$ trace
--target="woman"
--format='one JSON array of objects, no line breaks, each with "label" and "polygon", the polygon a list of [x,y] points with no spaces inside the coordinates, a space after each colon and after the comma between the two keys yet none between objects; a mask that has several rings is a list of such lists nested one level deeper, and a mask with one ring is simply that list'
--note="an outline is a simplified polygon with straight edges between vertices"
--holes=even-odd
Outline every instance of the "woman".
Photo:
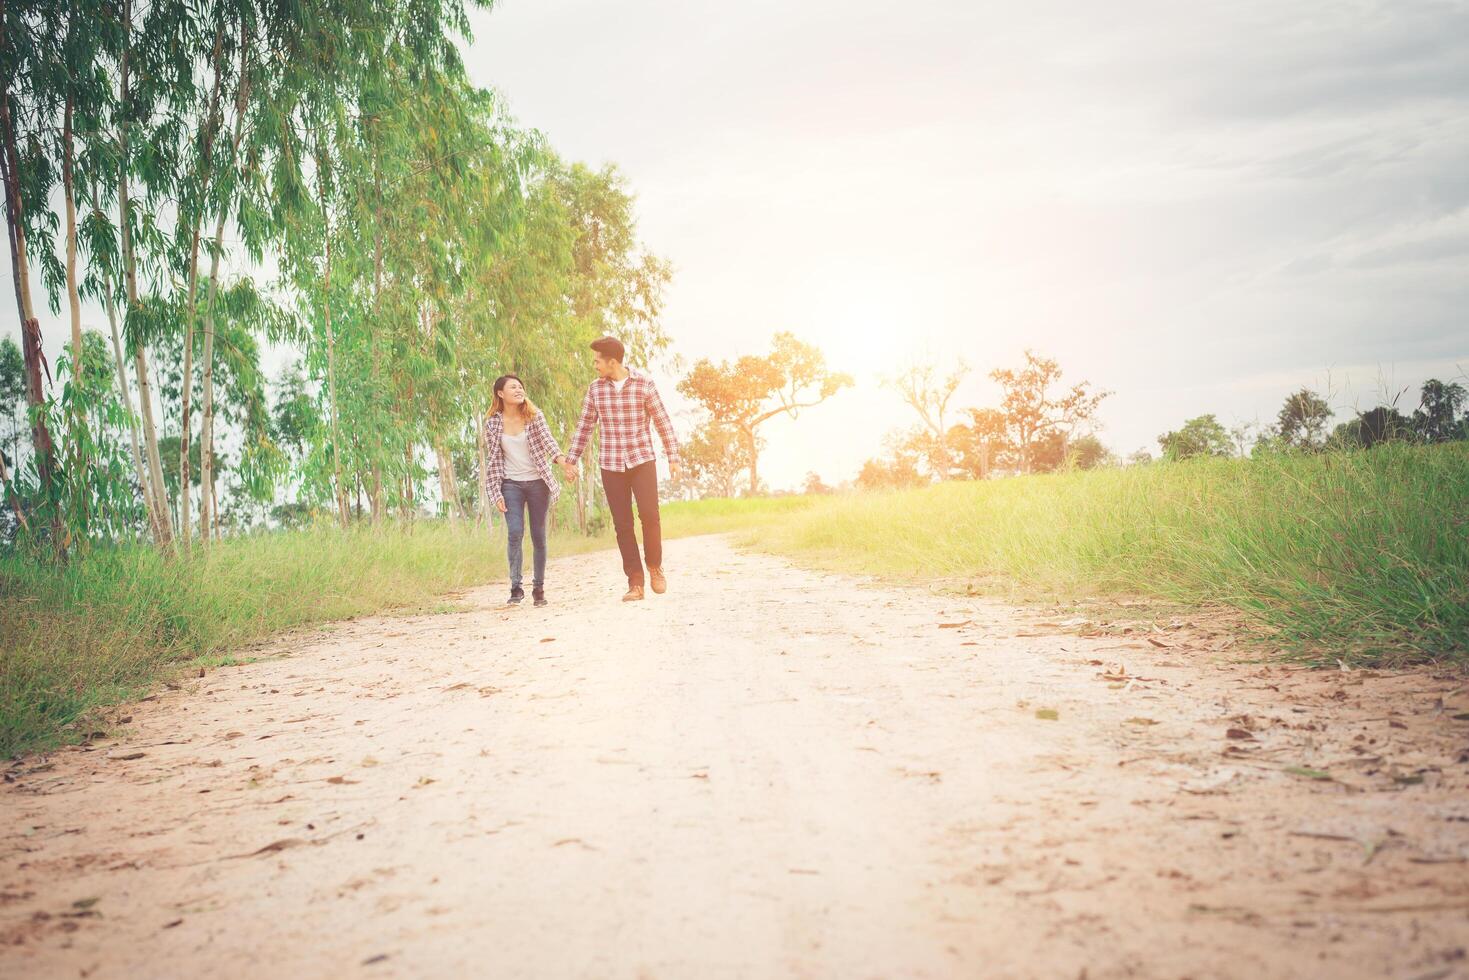
[{"label": "woman", "polygon": [[494,383],[492,405],[485,424],[487,448],[486,487],[490,501],[506,518],[508,560],[511,592],[507,603],[518,606],[524,598],[522,579],[525,514],[529,510],[533,558],[532,600],[536,607],[547,605],[544,593],[547,521],[548,512],[561,493],[550,467],[551,462],[562,463],[565,458],[549,429],[544,416],[527,397],[521,380],[514,373],[501,376]]}]

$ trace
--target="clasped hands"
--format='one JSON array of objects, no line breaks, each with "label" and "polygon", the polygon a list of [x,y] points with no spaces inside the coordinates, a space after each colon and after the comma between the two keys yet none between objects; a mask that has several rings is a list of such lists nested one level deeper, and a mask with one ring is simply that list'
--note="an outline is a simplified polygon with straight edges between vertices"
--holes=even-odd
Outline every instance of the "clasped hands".
[{"label": "clasped hands", "polygon": [[[563,474],[568,481],[574,483],[578,478],[578,470],[577,465],[571,462],[563,455],[556,460],[562,468]],[[682,470],[682,464],[676,461],[670,461],[670,475],[675,479],[681,478]]]}]

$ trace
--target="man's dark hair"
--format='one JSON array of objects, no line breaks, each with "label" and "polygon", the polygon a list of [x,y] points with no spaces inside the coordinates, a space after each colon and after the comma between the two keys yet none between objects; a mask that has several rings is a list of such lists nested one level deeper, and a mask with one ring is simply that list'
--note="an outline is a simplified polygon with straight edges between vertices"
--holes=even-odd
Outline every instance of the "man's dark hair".
[{"label": "man's dark hair", "polygon": [[615,338],[609,336],[605,336],[589,344],[590,348],[608,358],[622,363],[625,358],[625,349],[623,344]]}]

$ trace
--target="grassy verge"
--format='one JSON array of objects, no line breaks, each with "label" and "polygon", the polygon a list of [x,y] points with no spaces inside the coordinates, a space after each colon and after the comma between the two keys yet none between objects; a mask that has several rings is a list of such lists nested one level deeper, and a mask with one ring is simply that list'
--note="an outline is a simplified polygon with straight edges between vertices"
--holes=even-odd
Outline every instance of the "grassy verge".
[{"label": "grassy verge", "polygon": [[747,543],[841,570],[897,577],[965,579],[984,589],[1064,597],[1129,594],[1190,605],[1221,604],[1243,610],[1284,646],[1369,663],[1448,659],[1469,664],[1469,445],[1431,447],[1385,446],[1367,452],[1257,460],[1215,460],[973,483],[953,483],[910,491],[836,498],[769,523]]}]

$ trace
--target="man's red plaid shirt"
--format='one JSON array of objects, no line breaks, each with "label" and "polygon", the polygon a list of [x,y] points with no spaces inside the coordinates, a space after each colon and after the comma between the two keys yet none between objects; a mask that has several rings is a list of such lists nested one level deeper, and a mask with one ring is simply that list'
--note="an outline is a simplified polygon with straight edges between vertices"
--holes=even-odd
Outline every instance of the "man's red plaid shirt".
[{"label": "man's red plaid shirt", "polygon": [[670,419],[652,380],[632,371],[620,390],[608,379],[598,378],[589,386],[567,456],[569,462],[576,463],[585,451],[594,427],[600,425],[599,465],[602,469],[621,472],[653,460],[655,456],[649,428],[650,421],[657,430],[667,456],[671,463],[679,460],[679,448]]}]

